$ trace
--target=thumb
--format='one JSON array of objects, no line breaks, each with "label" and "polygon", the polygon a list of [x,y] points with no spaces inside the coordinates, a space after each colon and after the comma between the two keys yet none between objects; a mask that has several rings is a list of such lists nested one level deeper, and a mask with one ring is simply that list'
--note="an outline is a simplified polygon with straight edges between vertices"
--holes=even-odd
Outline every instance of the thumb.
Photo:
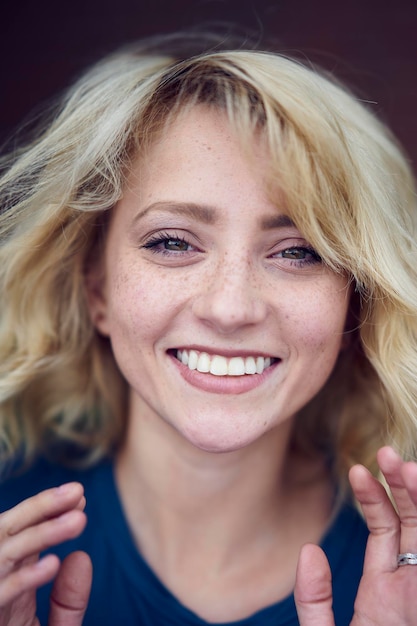
[{"label": "thumb", "polygon": [[85,552],[74,552],[67,556],[61,566],[53,587],[50,600],[50,611],[49,615],[48,626],[81,626],[88,603],[90,593],[92,578],[92,566],[90,558]]},{"label": "thumb", "polygon": [[306,544],[301,551],[298,563],[294,595],[300,626],[335,626],[332,608],[332,589],[330,568],[326,557],[323,551],[318,546],[311,544]]}]

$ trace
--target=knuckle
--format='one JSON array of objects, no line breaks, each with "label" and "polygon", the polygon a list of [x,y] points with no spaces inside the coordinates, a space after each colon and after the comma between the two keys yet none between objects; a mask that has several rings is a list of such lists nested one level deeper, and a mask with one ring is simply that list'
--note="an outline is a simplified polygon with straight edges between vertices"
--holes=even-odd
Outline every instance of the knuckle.
[{"label": "knuckle", "polygon": [[411,515],[405,515],[401,517],[401,523],[402,527],[411,528],[413,529],[417,527],[417,515],[413,514],[415,515],[409,514]]},{"label": "knuckle", "polygon": [[[0,582],[0,607],[5,607],[29,590],[31,587],[27,578],[27,572],[24,570],[18,570]],[[14,624],[13,617],[11,615],[12,621],[9,623]],[[33,598],[32,603],[35,602]],[[26,606],[25,609],[30,608]],[[28,600],[30,602],[29,597]]]},{"label": "knuckle", "polygon": [[13,530],[10,524],[10,518],[9,511],[7,511],[0,514],[0,541],[4,538],[13,534]]},{"label": "knuckle", "polygon": [[0,577],[5,577],[11,572],[15,570],[18,561],[10,554],[8,553],[7,549],[4,545],[0,545]]}]

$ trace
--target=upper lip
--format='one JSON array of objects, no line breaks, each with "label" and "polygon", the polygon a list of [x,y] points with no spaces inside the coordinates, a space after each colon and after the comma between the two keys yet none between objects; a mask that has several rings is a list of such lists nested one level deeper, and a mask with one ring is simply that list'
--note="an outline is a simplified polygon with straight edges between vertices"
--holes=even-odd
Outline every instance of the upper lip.
[{"label": "upper lip", "polygon": [[198,345],[179,345],[172,349],[175,350],[186,350],[188,351],[193,350],[199,352],[204,352],[210,355],[216,355],[223,356],[227,358],[240,357],[249,357],[251,356],[256,357],[260,356],[266,358],[280,358],[276,356],[261,350],[255,350],[249,349],[245,350],[241,349],[230,349],[211,347],[204,346]]}]

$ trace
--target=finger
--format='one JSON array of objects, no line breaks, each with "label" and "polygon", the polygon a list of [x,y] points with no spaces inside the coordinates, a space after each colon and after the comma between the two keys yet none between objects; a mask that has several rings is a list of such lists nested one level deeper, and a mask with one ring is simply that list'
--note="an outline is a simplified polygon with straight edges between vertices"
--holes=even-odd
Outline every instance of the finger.
[{"label": "finger", "polygon": [[0,578],[8,575],[26,559],[62,542],[75,537],[81,533],[86,524],[86,517],[84,513],[78,510],[74,510],[65,513],[55,518],[24,530],[4,541],[0,545]]},{"label": "finger", "polygon": [[84,511],[86,504],[86,500],[85,496],[82,496],[81,498],[74,508],[81,511]]},{"label": "finger", "polygon": [[50,611],[48,626],[81,626],[83,617],[87,608],[92,579],[92,566],[91,561],[87,554],[83,552],[76,552],[69,555],[64,561],[55,582],[51,596]]},{"label": "finger", "polygon": [[330,568],[326,557],[323,551],[317,546],[311,544],[307,544],[302,548],[298,562],[296,580],[294,595],[300,626],[335,626],[332,608],[332,588]]},{"label": "finger", "polygon": [[391,447],[385,447],[378,451],[378,463],[390,489],[397,508],[400,521],[400,537],[399,552],[417,552],[417,466],[412,463],[404,463],[399,455]]},{"label": "finger", "polygon": [[22,567],[0,581],[0,607],[4,607],[11,603],[24,593],[35,589],[51,581],[56,575],[59,569],[59,559],[54,555],[48,555],[40,560]]},{"label": "finger", "polygon": [[71,509],[84,507],[85,503],[82,484],[76,483],[68,483],[59,487],[46,490],[20,503],[13,508],[5,512],[0,515],[0,541],[2,537],[15,535],[19,533],[24,529],[61,514]]},{"label": "finger", "polygon": [[349,479],[355,495],[361,506],[370,533],[367,544],[364,571],[369,573],[392,572],[397,568],[397,557],[400,541],[400,525],[398,516],[382,484],[364,467],[356,464],[349,472]]}]

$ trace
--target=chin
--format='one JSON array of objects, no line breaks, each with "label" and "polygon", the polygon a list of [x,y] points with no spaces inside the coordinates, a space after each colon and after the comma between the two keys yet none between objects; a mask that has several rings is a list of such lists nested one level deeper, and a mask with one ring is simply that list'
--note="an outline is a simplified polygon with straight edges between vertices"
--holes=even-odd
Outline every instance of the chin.
[{"label": "chin", "polygon": [[230,432],[226,433],[217,428],[214,432],[212,428],[208,431],[204,429],[195,428],[191,428],[182,433],[183,437],[193,446],[201,451],[216,454],[229,453],[239,450],[248,446],[265,434],[265,432],[256,434],[247,432],[243,433]]}]

